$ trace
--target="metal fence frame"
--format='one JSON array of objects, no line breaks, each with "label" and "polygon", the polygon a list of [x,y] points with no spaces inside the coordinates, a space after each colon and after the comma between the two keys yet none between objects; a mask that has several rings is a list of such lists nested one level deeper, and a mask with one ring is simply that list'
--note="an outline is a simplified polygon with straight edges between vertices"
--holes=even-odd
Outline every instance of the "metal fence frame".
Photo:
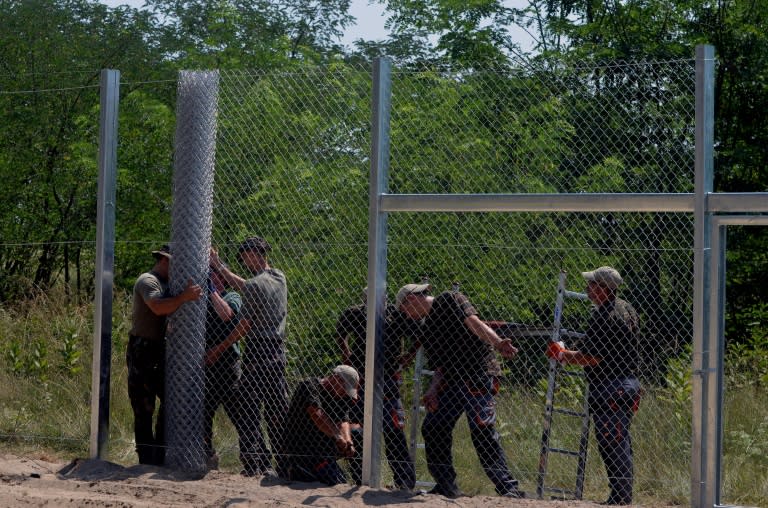
[{"label": "metal fence frame", "polygon": [[[386,265],[386,243],[373,233],[386,230],[387,214],[401,212],[688,212],[694,213],[694,325],[692,422],[691,505],[695,507],[720,505],[723,378],[722,351],[722,284],[714,282],[722,271],[718,263],[712,263],[712,226],[719,223],[714,214],[726,212],[768,213],[768,193],[713,193],[714,143],[714,46],[702,45],[696,47],[696,102],[695,193],[668,194],[447,194],[443,195],[387,194],[387,168],[385,151],[389,144],[388,125],[390,98],[380,92],[374,96],[373,136],[371,164],[371,202],[369,245],[369,284],[386,279],[381,267]],[[377,450],[379,444],[374,437],[380,434],[372,427],[381,421],[380,408],[366,406],[366,450]],[[389,90],[389,64],[384,59],[377,59],[374,71],[374,90]],[[379,486],[378,466],[370,463],[374,456],[365,459],[364,480],[371,486]],[[366,363],[374,366],[377,330],[369,325]],[[368,323],[380,317],[380,309],[371,301],[368,308]],[[366,401],[380,398],[369,381],[366,387]]]},{"label": "metal fence frame", "polygon": [[[366,362],[374,367],[366,370],[364,441],[366,450],[372,450],[363,458],[363,481],[374,488],[380,485],[381,396],[379,383],[374,382],[381,373],[380,334],[384,308],[387,259],[387,218],[389,213],[408,212],[685,212],[694,214],[693,382],[692,423],[691,505],[695,507],[716,506],[720,504],[723,394],[723,329],[725,228],[735,224],[768,224],[768,217],[754,214],[768,213],[768,193],[712,193],[714,141],[714,47],[705,45],[696,47],[695,193],[673,194],[454,194],[436,195],[390,194],[388,188],[390,107],[391,103],[391,65],[387,59],[376,59],[373,71],[372,131],[369,203],[368,288],[375,288],[368,300],[368,318]],[[94,347],[92,388],[90,456],[104,457],[109,417],[109,354],[111,350],[111,314],[112,266],[114,255],[114,213],[119,71],[104,70],[101,76],[101,127],[100,131],[97,260],[95,278]]]}]

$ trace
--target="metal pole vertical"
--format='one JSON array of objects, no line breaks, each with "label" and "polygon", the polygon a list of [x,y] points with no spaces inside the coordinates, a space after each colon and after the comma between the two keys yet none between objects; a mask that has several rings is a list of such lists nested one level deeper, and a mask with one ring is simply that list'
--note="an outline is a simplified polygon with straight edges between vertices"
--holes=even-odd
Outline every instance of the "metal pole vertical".
[{"label": "metal pole vertical", "polygon": [[[219,76],[218,72],[202,72],[182,71],[179,76],[173,183],[173,197],[171,246],[173,257],[171,261],[169,281],[172,294],[178,294],[183,290],[189,279],[205,287],[208,269],[212,225],[214,172]],[[169,317],[166,356],[166,441],[167,445],[166,464],[172,468],[193,472],[203,472],[207,469],[204,449],[202,416],[203,410],[206,300],[202,299],[195,302],[187,302]]]},{"label": "metal pole vertical", "polygon": [[387,228],[387,213],[380,210],[380,196],[388,192],[389,146],[389,129],[391,98],[391,64],[387,59],[378,58],[374,61],[373,76],[371,165],[370,171],[368,257],[368,288],[364,420],[364,441],[362,476],[363,483],[375,488],[380,486],[380,460],[382,421],[382,372],[381,344],[386,302]]},{"label": "metal pole vertical", "polygon": [[694,233],[694,288],[693,311],[692,444],[691,487],[691,502],[694,507],[714,506],[717,492],[715,466],[718,459],[714,455],[717,431],[715,413],[716,407],[712,407],[710,392],[716,387],[710,355],[712,345],[709,340],[713,318],[710,314],[711,236],[710,228],[711,214],[708,210],[707,199],[713,188],[714,104],[714,46],[699,44],[696,48],[695,159]]},{"label": "metal pole vertical", "polygon": [[713,506],[721,506],[722,450],[724,386],[724,308],[725,304],[726,240],[727,228],[715,218],[712,222],[711,227],[712,266],[710,272],[710,287],[712,291],[712,297],[709,302],[710,308],[710,318],[708,338],[711,347],[710,362],[715,370],[711,376],[710,385],[708,392],[708,406],[713,408],[712,422],[711,429],[714,436],[708,436],[708,442],[714,443],[710,476],[712,477],[713,497]]},{"label": "metal pole vertical", "polygon": [[106,451],[109,423],[111,349],[112,341],[112,314],[114,255],[117,145],[120,74],[118,70],[103,69],[100,76],[100,121],[98,163],[99,169],[97,203],[94,320],[91,402],[90,458],[103,458]]}]

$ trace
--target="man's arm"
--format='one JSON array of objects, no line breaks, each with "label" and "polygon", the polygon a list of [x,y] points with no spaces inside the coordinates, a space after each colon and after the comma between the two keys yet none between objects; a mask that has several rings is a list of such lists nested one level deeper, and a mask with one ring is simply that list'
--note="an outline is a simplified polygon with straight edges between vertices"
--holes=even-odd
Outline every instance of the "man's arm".
[{"label": "man's arm", "polygon": [[221,355],[233,344],[247,334],[251,327],[250,321],[242,317],[238,322],[234,329],[230,333],[224,341],[208,350],[206,353],[205,361],[206,365],[211,365],[215,363]]},{"label": "man's arm", "polygon": [[321,432],[334,440],[339,451],[343,456],[353,456],[355,452],[351,435],[351,428],[349,422],[344,421],[339,423],[334,422],[322,409],[314,405],[307,406],[307,412],[315,425]]},{"label": "man's arm", "polygon": [[161,297],[151,298],[145,301],[147,305],[153,313],[159,316],[169,315],[177,310],[185,302],[198,300],[202,294],[202,289],[199,285],[195,284],[189,279],[185,288],[179,295],[168,297]]},{"label": "man's arm", "polygon": [[216,291],[209,294],[210,301],[215,311],[218,316],[222,321],[226,322],[230,321],[235,314],[233,310],[223,297],[222,297],[218,291]]},{"label": "man's arm", "polygon": [[229,285],[240,291],[244,289],[246,280],[241,277],[230,270],[228,266],[221,260],[216,249],[212,248],[210,250],[210,257],[209,264],[210,268],[218,272]]},{"label": "man's arm", "polygon": [[567,350],[562,342],[558,342],[550,341],[546,351],[546,356],[563,364],[571,364],[583,366],[593,366],[600,363],[601,359],[597,357],[583,353],[577,350]]},{"label": "man's arm", "polygon": [[512,343],[511,339],[502,339],[486,324],[475,314],[465,318],[464,323],[471,332],[484,342],[490,345],[500,353],[505,358],[512,358],[517,354],[518,350]]}]

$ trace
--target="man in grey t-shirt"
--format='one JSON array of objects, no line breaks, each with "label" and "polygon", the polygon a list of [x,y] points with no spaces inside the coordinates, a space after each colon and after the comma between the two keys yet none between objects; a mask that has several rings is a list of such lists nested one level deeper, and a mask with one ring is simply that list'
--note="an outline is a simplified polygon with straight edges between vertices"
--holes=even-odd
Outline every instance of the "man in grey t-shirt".
[{"label": "man in grey t-shirt", "polygon": [[[239,434],[240,458],[244,468],[241,473],[246,476],[274,475],[271,464],[272,454],[277,451],[279,435],[288,406],[287,387],[285,376],[286,357],[285,344],[287,309],[287,287],[285,275],[281,271],[270,266],[267,259],[272,246],[262,237],[250,237],[243,241],[238,250],[239,259],[251,273],[251,278],[245,279],[234,273],[223,263],[215,249],[211,250],[210,266],[234,288],[241,291],[243,303],[240,322],[227,339],[218,347],[207,352],[206,363],[213,362],[223,350],[241,337],[246,336],[242,378],[240,382],[238,421],[236,425]],[[261,416],[262,406],[267,424],[269,443],[268,448],[261,431]]]},{"label": "man in grey t-shirt", "polygon": [[[169,296],[168,281],[169,267],[171,256],[168,246],[164,246],[158,250],[151,252],[156,262],[149,272],[141,274],[134,285],[132,305],[132,323],[126,355],[128,371],[128,393],[134,415],[134,428],[137,453],[141,464],[163,465],[165,453],[164,428],[164,384],[166,316],[174,312],[185,302],[197,300],[203,295],[200,286],[189,281],[181,294],[174,296]],[[157,400],[159,403],[156,422],[153,432],[153,419]]]}]

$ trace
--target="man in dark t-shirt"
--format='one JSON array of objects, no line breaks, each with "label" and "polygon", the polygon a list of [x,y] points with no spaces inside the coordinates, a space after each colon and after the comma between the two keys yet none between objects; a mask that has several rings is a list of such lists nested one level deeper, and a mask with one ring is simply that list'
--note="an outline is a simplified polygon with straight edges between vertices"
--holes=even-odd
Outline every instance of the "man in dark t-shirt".
[{"label": "man in dark t-shirt", "polygon": [[[382,428],[387,459],[393,474],[394,486],[399,489],[412,490],[415,486],[415,468],[413,459],[410,455],[404,430],[405,426],[405,413],[400,394],[401,374],[401,359],[404,348],[403,339],[414,340],[418,331],[418,323],[410,320],[392,305],[387,305],[382,339],[384,371],[383,375]],[[367,332],[367,316],[366,303],[345,308],[336,323],[336,335],[342,354],[342,362],[351,366],[359,372],[361,380],[361,395],[364,390],[366,336]],[[361,396],[352,407],[351,422],[357,424],[353,430],[353,438],[358,449],[362,448],[362,428],[364,412],[364,400]],[[362,464],[359,456],[350,461],[350,472],[353,480],[357,485],[361,483]]]},{"label": "man in dark t-shirt", "polygon": [[473,444],[486,474],[493,483],[498,494],[506,497],[517,498],[524,497],[524,493],[518,489],[518,482],[511,476],[496,427],[496,413],[494,397],[498,390],[499,365],[496,359],[494,349],[506,358],[513,358],[518,351],[509,339],[502,339],[478,317],[478,313],[466,296],[457,291],[445,292],[435,297],[429,295],[430,284],[409,284],[399,289],[395,306],[413,320],[424,319],[422,344],[429,364],[434,373],[431,384],[423,396],[424,405],[428,412],[423,421],[422,430],[428,467],[437,485],[429,492],[453,498],[461,496],[456,480],[456,472],[452,463],[452,436],[454,428],[461,414],[466,413]]},{"label": "man in dark t-shirt", "polygon": [[616,293],[623,280],[618,271],[607,265],[593,271],[581,273],[587,282],[587,295],[594,306],[585,334],[584,345],[578,350],[568,350],[562,342],[550,342],[546,356],[558,362],[583,366],[589,385],[589,409],[595,425],[595,431],[598,448],[607,472],[611,493],[605,504],[614,505],[628,505],[632,503],[633,480],[633,459],[630,429],[633,416],[638,407],[641,390],[636,374],[638,365],[639,339],[639,320],[635,309],[627,302],[616,297]]},{"label": "man in dark t-shirt", "polygon": [[277,473],[284,479],[295,481],[317,481],[331,485],[346,483],[346,478],[336,459],[342,457],[350,458],[356,454],[350,431],[349,414],[350,405],[356,400],[359,377],[355,369],[347,365],[338,365],[329,376],[322,378],[309,378],[300,382],[295,390],[289,407],[281,440],[281,453],[277,458]]},{"label": "man in dark t-shirt", "polygon": [[[203,432],[209,469],[218,469],[219,458],[213,447],[213,421],[218,407],[222,406],[230,420],[237,426],[238,383],[241,375],[240,352],[239,343],[233,343],[210,365],[206,365],[205,374],[204,408],[203,417]],[[223,342],[235,328],[242,301],[240,295],[234,291],[226,291],[224,282],[218,273],[211,271],[208,281],[209,292],[206,316],[206,351],[213,349]]]}]

